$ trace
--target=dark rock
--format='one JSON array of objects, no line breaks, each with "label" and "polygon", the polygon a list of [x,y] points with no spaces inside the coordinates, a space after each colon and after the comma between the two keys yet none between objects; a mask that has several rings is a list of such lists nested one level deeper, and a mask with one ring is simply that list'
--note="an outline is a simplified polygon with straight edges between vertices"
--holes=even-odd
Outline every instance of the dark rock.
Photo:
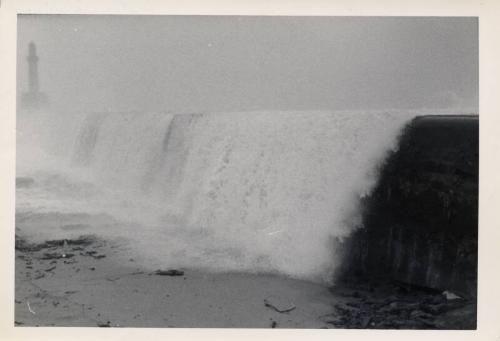
[{"label": "dark rock", "polygon": [[354,308],[358,308],[360,307],[360,303],[352,302],[347,302],[346,305]]},{"label": "dark rock", "polygon": [[446,310],[446,305],[444,304],[431,304],[427,305],[423,305],[419,308],[423,311],[430,314],[435,315],[442,313]]},{"label": "dark rock", "polygon": [[353,314],[351,313],[355,310],[353,308],[348,306],[344,304],[335,304],[334,306],[336,310],[342,314]]},{"label": "dark rock", "polygon": [[366,328],[369,326],[371,321],[372,321],[372,318],[370,317],[365,317],[362,322],[361,324],[361,328],[365,329]]},{"label": "dark rock", "polygon": [[[392,294],[399,290],[389,282],[380,282],[375,288],[374,294],[367,295],[367,299],[363,301],[359,299],[333,305],[335,310],[332,314],[323,315],[320,320],[338,328],[387,329],[472,329],[475,325],[475,301],[455,300],[448,301],[440,294],[436,295],[428,293],[415,286],[409,286],[406,293]],[[360,296],[366,295],[369,289],[364,292],[360,291]],[[349,282],[343,284],[348,286]]]},{"label": "dark rock", "polygon": [[409,315],[409,318],[412,319],[420,318],[425,319],[429,319],[433,316],[421,310],[417,309],[416,310],[412,310]]},{"label": "dark rock", "polygon": [[477,307],[475,303],[466,303],[459,307],[455,306],[450,307],[446,312],[440,315],[435,317],[435,323],[443,328],[450,329],[476,329],[477,327],[476,319],[477,315]]}]

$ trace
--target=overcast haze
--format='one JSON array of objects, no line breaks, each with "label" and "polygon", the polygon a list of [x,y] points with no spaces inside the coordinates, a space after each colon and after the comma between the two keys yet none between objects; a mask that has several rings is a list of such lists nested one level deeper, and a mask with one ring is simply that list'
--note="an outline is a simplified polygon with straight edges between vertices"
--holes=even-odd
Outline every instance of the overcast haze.
[{"label": "overcast haze", "polygon": [[316,109],[459,108],[478,108],[478,35],[476,18],[276,17],[156,16],[80,16],[58,15],[20,15],[18,19],[18,92],[27,90],[27,54],[29,41],[36,42],[39,59],[40,87],[48,95],[53,107],[78,110],[219,111],[270,109],[296,110]]}]

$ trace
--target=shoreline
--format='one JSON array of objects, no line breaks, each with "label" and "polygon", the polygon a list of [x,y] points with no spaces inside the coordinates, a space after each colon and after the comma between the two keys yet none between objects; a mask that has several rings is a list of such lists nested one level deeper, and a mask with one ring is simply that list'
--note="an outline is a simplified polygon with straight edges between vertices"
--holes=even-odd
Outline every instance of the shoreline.
[{"label": "shoreline", "polygon": [[123,243],[86,236],[74,239],[57,240],[34,244],[16,236],[15,281],[15,326],[24,327],[46,326],[103,327],[210,328],[289,328],[328,329],[333,328],[356,329],[476,329],[476,299],[451,299],[439,292],[431,292],[400,283],[357,279],[337,283],[334,287],[272,274],[216,273],[190,269],[163,269],[159,272],[144,269],[127,255],[127,246]]}]

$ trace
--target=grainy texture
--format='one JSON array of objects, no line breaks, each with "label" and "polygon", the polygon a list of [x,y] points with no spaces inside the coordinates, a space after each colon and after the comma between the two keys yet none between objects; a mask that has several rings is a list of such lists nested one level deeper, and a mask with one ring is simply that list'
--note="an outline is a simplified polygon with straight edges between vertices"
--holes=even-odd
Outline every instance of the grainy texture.
[{"label": "grainy texture", "polygon": [[[128,246],[118,243],[90,237],[34,243],[29,242],[17,236],[16,245],[15,326],[140,327],[195,327],[298,328],[328,328],[333,326],[322,320],[320,316],[333,313],[332,305],[346,300],[329,292],[328,288],[314,283],[271,275],[235,273],[212,273],[191,269],[183,270],[183,275],[169,276],[158,276],[154,270],[149,270],[139,266],[135,260],[128,257]],[[46,260],[45,253],[55,256]],[[269,302],[279,310],[268,307]],[[67,259],[68,251],[74,256]]]}]

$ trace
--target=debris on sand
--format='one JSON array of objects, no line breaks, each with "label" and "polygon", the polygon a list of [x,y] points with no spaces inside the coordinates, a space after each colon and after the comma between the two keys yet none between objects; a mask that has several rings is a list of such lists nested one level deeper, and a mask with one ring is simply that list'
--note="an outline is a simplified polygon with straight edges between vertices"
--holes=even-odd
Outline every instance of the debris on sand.
[{"label": "debris on sand", "polygon": [[111,327],[111,323],[112,322],[108,321],[105,323],[97,322],[97,326],[100,327]]},{"label": "debris on sand", "polygon": [[30,305],[29,301],[27,301],[27,305],[28,309],[32,314],[36,314],[37,313],[33,310],[32,309]]},{"label": "debris on sand", "polygon": [[107,277],[105,278],[107,281],[114,282],[122,278],[120,277],[122,276],[118,276],[114,277]]},{"label": "debris on sand", "polygon": [[56,247],[73,246],[86,246],[91,244],[96,241],[95,237],[91,236],[82,236],[78,238],[74,239],[49,240],[42,243],[31,243],[19,236],[17,234],[15,237],[15,249],[24,252],[33,252]]},{"label": "debris on sand", "polygon": [[36,276],[34,278],[35,280],[40,279],[46,276],[42,273],[40,273],[38,272]]},{"label": "debris on sand", "polygon": [[267,298],[269,299],[264,299],[264,305],[280,313],[287,313],[292,311],[297,308],[292,304],[287,306],[285,306],[283,305],[278,302],[272,302],[271,299]]},{"label": "debris on sand", "polygon": [[52,253],[44,253],[42,257],[39,259],[46,260],[56,259],[67,258],[71,258],[75,255],[70,253],[67,254],[63,253],[54,252]]},{"label": "debris on sand", "polygon": [[157,270],[154,272],[156,275],[165,276],[182,276],[184,275],[184,271],[180,270],[172,269],[168,270]]},{"label": "debris on sand", "polygon": [[84,256],[92,256],[98,253],[96,252],[98,251],[92,250],[91,251],[81,252],[80,254]]},{"label": "debris on sand", "polygon": [[89,256],[95,259],[101,259],[106,257],[106,255],[102,254],[97,254],[97,251],[93,250],[90,251],[80,252],[80,255],[85,256]]}]

